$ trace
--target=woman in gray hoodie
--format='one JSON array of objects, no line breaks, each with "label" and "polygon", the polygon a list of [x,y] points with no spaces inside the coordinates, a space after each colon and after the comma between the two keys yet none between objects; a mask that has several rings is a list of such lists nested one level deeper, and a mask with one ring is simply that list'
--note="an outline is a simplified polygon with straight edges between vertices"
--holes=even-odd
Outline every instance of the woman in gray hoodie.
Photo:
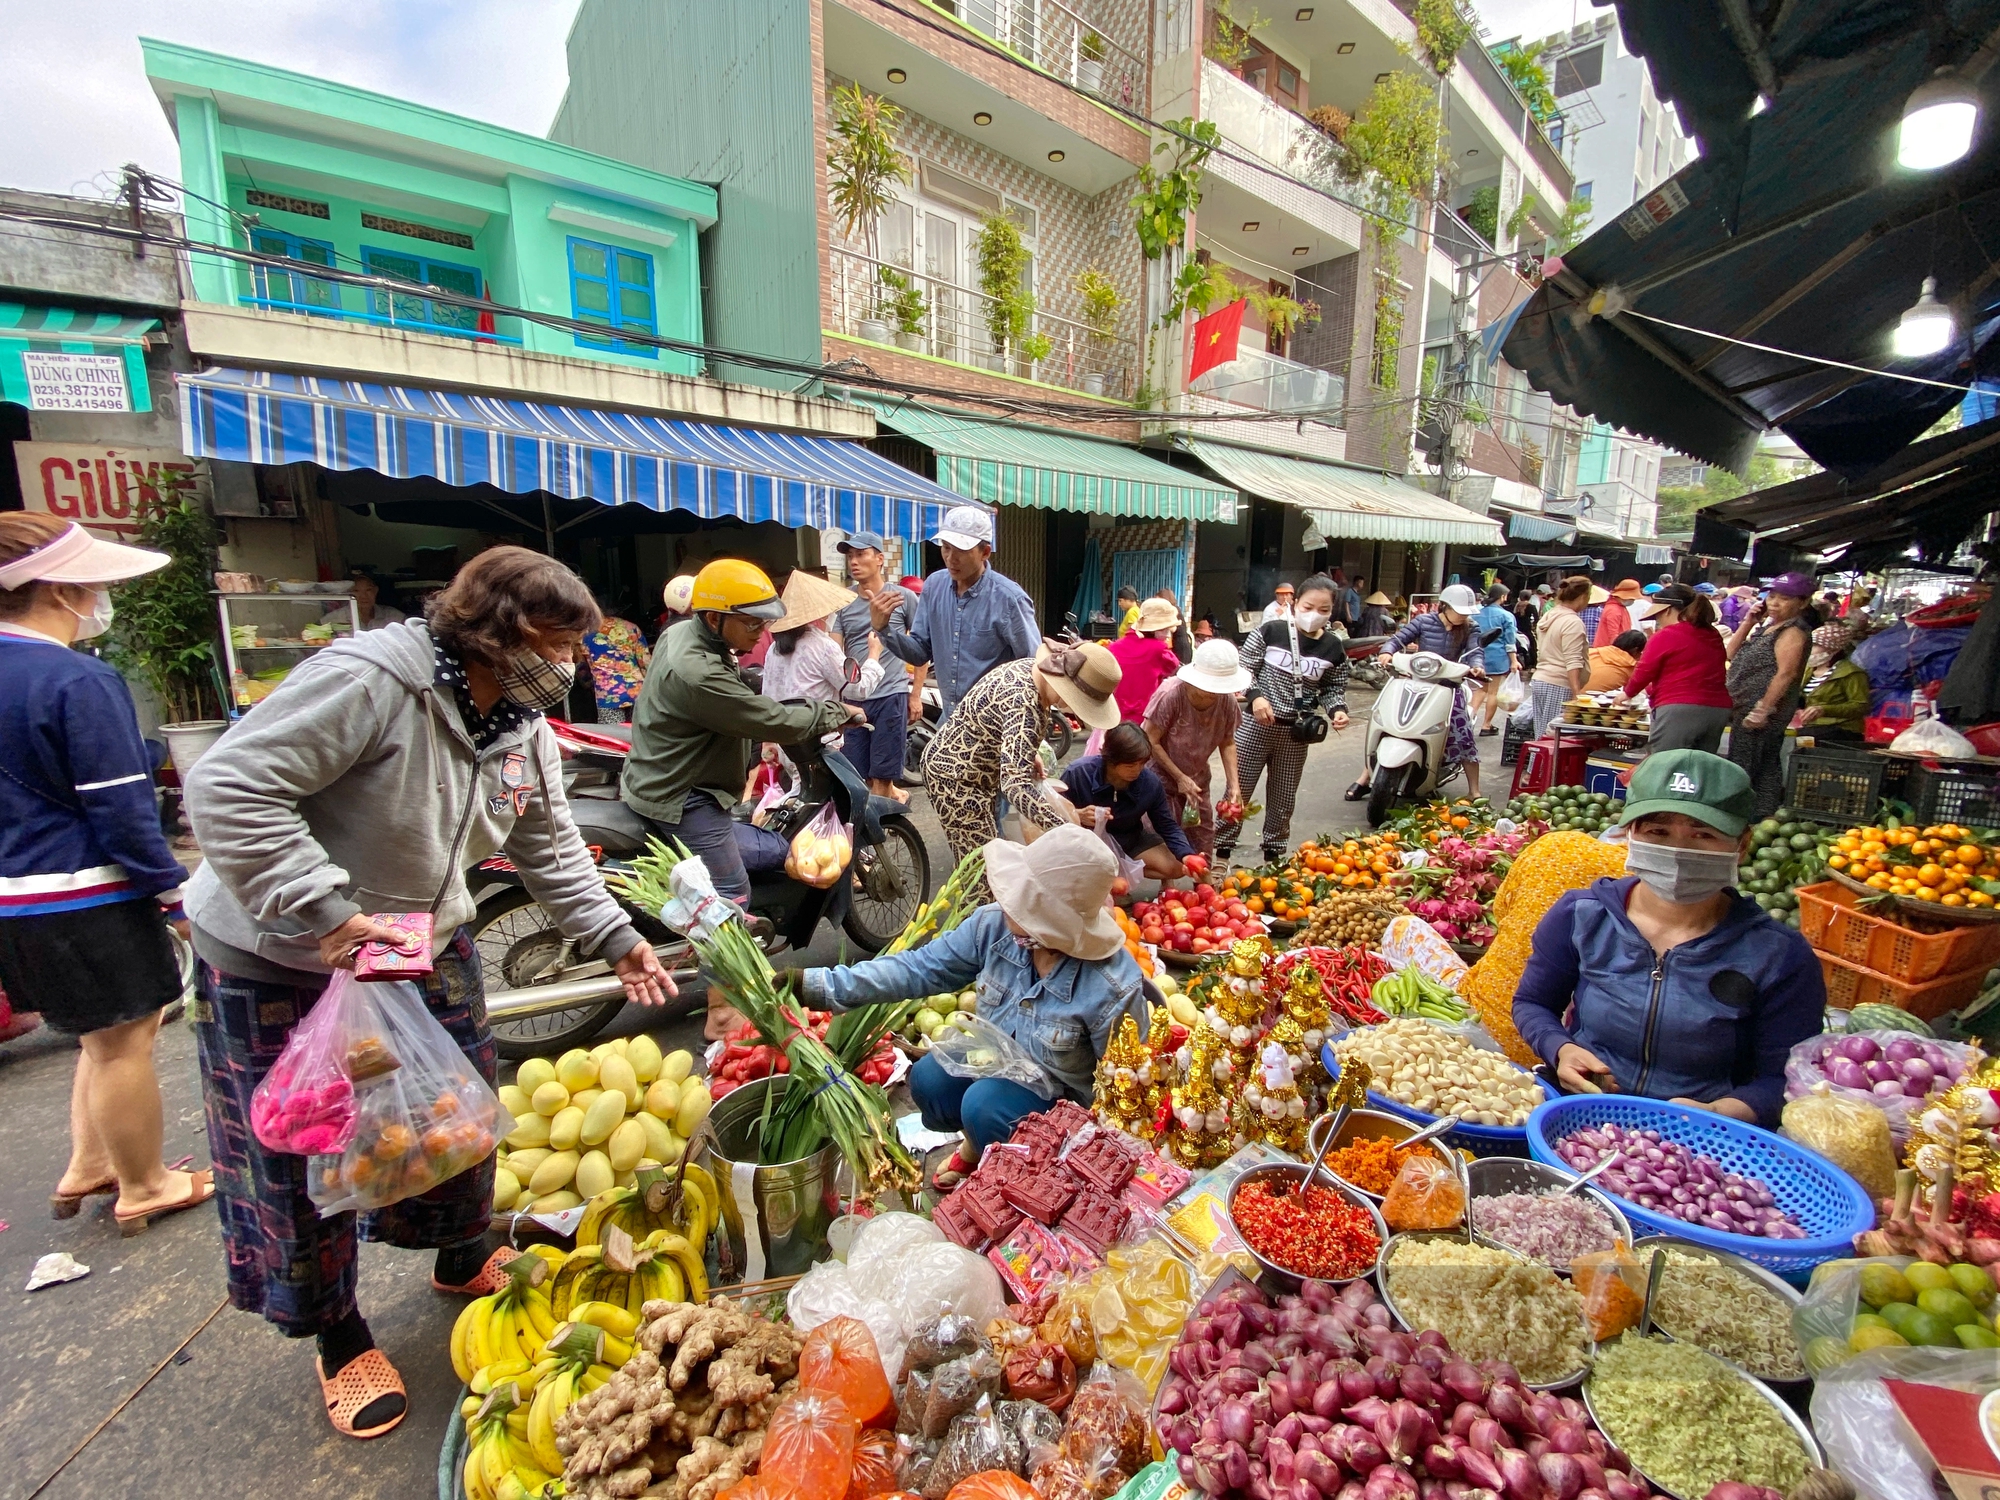
[{"label": "woman in gray hoodie", "polygon": [[578,644],[600,621],[585,583],[557,561],[515,546],[480,554],[430,603],[427,620],[397,623],[332,645],[300,665],[197,763],[186,782],[186,805],[206,861],[188,885],[186,904],[201,962],[196,1022],[231,1299],[297,1337],[317,1337],[319,1375],[332,1425],[347,1436],[376,1437],[400,1422],[407,1403],[402,1379],[375,1345],[355,1301],[357,1237],[438,1252],[431,1282],[441,1292],[486,1292],[495,1270],[481,1265],[493,1179],[492,1159],[420,1195],[367,1214],[319,1215],[306,1190],[307,1157],[265,1150],[249,1127],[250,1096],[337,968],[351,968],[363,942],[396,936],[370,914],[428,912],[434,920],[434,970],[421,982],[427,1006],[491,1083],[497,1056],[485,1018],[481,963],[465,925],[475,908],[463,871],[503,852],[565,936],[614,964],[631,1000],[656,1005],[675,992],[672,981],[606,890],[566,806],[558,752],[542,712],[566,697]]}]

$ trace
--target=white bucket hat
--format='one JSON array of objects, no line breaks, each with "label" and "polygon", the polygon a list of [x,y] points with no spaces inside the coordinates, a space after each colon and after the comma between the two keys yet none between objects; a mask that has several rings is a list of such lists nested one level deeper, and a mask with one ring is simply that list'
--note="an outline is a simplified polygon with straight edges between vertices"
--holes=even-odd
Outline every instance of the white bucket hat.
[{"label": "white bucket hat", "polygon": [[0,589],[13,590],[32,582],[83,585],[119,583],[158,570],[172,561],[166,554],[98,539],[74,522],[42,546],[25,555],[0,566]]},{"label": "white bucket hat", "polygon": [[1123,936],[1105,904],[1119,869],[1106,843],[1095,834],[1073,824],[1063,824],[1043,835],[1028,847],[998,839],[985,844],[986,878],[1002,911],[1042,947],[1090,962],[1109,958],[1123,946]]},{"label": "white bucket hat", "polygon": [[1216,694],[1234,694],[1245,690],[1254,680],[1253,674],[1241,667],[1237,649],[1227,641],[1218,638],[1201,642],[1195,647],[1192,662],[1179,668],[1176,674],[1179,680],[1197,689]]}]

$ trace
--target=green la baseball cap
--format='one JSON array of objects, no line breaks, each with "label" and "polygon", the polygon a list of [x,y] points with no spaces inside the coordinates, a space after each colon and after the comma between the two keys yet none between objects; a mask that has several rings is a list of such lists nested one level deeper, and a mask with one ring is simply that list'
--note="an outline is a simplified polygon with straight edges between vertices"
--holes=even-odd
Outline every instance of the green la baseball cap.
[{"label": "green la baseball cap", "polygon": [[1749,775],[1736,763],[1717,755],[1694,749],[1676,749],[1650,753],[1633,771],[1621,820],[1628,824],[1645,814],[1673,812],[1689,816],[1730,836],[1739,836],[1753,819],[1755,799]]}]

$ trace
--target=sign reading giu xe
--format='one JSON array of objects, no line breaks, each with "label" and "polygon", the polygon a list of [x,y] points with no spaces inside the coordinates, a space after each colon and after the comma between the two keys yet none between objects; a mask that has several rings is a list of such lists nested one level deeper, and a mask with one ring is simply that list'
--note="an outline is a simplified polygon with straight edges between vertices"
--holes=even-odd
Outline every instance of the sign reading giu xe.
[{"label": "sign reading giu xe", "polygon": [[147,509],[158,506],[177,477],[184,483],[199,478],[199,461],[173,450],[108,448],[86,444],[16,442],[14,449],[25,508],[79,523],[88,530],[114,540],[129,540]]}]

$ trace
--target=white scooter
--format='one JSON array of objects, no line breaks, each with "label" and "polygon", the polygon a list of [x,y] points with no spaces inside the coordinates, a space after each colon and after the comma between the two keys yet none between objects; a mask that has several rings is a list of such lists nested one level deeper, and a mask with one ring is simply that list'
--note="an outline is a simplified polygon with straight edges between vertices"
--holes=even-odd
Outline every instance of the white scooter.
[{"label": "white scooter", "polygon": [[1370,826],[1379,826],[1399,801],[1425,801],[1459,769],[1443,758],[1454,699],[1475,669],[1428,651],[1392,655],[1389,680],[1374,702],[1367,731],[1364,763],[1370,774],[1367,813]]}]

